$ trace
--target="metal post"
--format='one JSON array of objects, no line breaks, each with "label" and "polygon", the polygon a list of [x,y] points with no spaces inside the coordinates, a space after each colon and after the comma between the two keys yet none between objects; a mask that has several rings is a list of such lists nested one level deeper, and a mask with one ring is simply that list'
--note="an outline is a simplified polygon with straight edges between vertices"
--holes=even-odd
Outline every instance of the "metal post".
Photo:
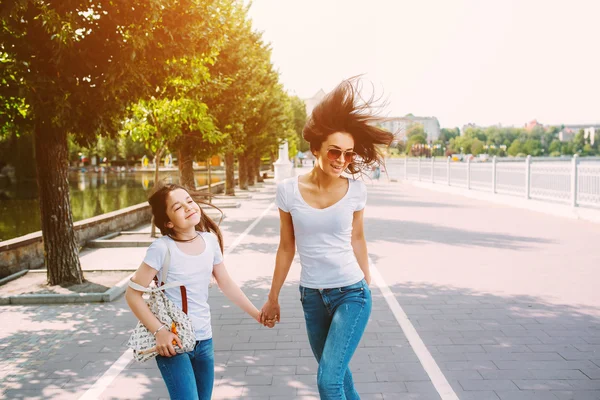
[{"label": "metal post", "polygon": [[431,182],[434,183],[435,181],[434,175],[434,171],[435,157],[432,156],[431,159]]},{"label": "metal post", "polygon": [[571,204],[573,207],[577,207],[577,201],[578,181],[578,173],[577,169],[578,161],[578,156],[579,155],[575,154],[572,159],[571,180]]},{"label": "metal post", "polygon": [[471,188],[471,178],[470,157],[467,160],[467,190],[470,190]]},{"label": "metal post", "polygon": [[531,186],[531,157],[529,154],[526,158],[525,165],[525,179],[526,177],[525,186],[525,197],[526,199],[530,199]]},{"label": "metal post", "polygon": [[418,181],[421,181],[421,156],[419,156],[418,159]]},{"label": "metal post", "polygon": [[451,183],[450,168],[451,156],[447,156],[447,184],[449,187]]},{"label": "metal post", "polygon": [[497,160],[496,156],[493,156],[492,161],[492,193],[496,194],[497,176]]}]

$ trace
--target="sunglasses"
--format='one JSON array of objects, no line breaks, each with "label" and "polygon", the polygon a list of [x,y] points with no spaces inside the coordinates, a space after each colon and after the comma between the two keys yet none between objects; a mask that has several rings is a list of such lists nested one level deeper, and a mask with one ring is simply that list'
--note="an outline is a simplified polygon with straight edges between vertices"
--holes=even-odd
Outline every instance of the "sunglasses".
[{"label": "sunglasses", "polygon": [[342,150],[336,149],[329,149],[327,152],[327,156],[330,161],[334,161],[339,159],[342,154],[343,154],[344,158],[345,163],[350,163],[354,161],[356,154],[354,151],[348,151],[342,152]]}]

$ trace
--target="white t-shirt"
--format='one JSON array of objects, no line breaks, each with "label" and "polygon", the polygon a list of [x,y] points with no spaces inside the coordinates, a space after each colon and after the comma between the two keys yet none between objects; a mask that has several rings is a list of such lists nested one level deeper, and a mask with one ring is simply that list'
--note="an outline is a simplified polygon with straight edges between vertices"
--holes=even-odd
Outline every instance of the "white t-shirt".
[{"label": "white t-shirt", "polygon": [[296,245],[302,267],[300,284],[305,287],[318,289],[323,288],[336,288],[353,284],[363,279],[364,275],[356,259],[351,243],[353,213],[362,209],[366,206],[367,194],[365,182],[349,179],[348,190],[344,197],[336,203],[324,209],[313,208],[304,201],[298,187],[298,176],[283,180],[277,187],[276,204],[282,211],[291,213],[295,236]]},{"label": "white t-shirt", "polygon": [[[197,340],[206,340],[212,338],[210,307],[208,303],[208,292],[214,265],[220,264],[223,260],[217,237],[213,232],[199,232],[206,245],[204,251],[199,255],[188,255],[178,248],[175,241],[167,236],[163,236],[152,243],[147,250],[144,262],[157,271],[161,271],[167,252],[167,245],[171,254],[169,269],[166,283],[177,281],[181,282],[186,288],[188,304],[188,315],[192,322]],[[180,287],[165,290],[167,297],[173,301],[178,307],[182,308]],[[157,278],[161,279],[160,272]]]}]

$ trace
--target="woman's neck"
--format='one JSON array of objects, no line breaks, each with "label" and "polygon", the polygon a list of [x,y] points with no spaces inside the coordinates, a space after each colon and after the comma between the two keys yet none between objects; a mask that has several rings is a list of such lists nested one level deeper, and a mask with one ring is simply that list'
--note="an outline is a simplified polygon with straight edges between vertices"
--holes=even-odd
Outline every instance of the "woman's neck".
[{"label": "woman's neck", "polygon": [[338,182],[339,178],[328,175],[318,166],[315,166],[312,171],[308,174],[308,178],[311,183],[315,184],[318,188],[323,189],[328,189],[334,186]]}]

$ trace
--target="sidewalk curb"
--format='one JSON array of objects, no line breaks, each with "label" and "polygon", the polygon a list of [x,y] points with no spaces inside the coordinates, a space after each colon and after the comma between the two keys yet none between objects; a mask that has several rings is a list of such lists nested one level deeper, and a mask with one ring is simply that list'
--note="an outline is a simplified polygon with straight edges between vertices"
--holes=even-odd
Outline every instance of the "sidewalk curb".
[{"label": "sidewalk curb", "polygon": [[132,272],[125,278],[118,282],[117,284],[106,291],[101,293],[62,294],[32,294],[12,296],[0,296],[0,305],[34,305],[63,304],[112,302],[123,294],[126,290],[129,281],[133,274]]},{"label": "sidewalk curb", "polygon": [[29,272],[29,270],[27,269],[25,269],[12,274],[2,279],[0,279],[0,286],[1,286],[22,276]]}]

